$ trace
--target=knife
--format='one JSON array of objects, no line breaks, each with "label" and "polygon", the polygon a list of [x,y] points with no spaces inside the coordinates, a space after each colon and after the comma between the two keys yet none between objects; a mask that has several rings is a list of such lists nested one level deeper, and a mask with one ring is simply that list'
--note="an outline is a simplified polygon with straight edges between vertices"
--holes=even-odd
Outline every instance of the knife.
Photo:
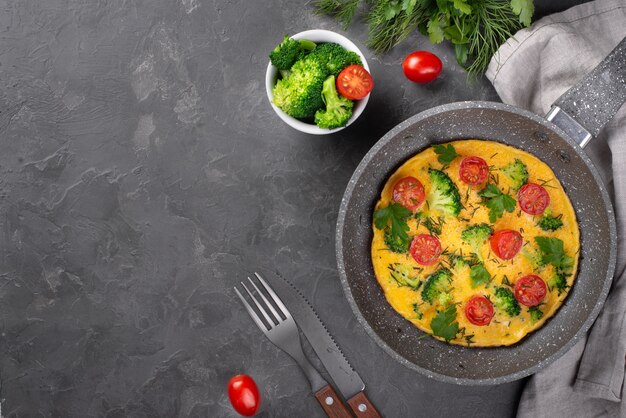
[{"label": "knife", "polygon": [[284,303],[288,306],[289,310],[339,390],[356,416],[360,418],[381,418],[380,414],[364,392],[365,385],[358,373],[353,369],[309,302],[303,294],[289,281],[277,272],[277,276],[282,280],[275,280],[275,287]]}]

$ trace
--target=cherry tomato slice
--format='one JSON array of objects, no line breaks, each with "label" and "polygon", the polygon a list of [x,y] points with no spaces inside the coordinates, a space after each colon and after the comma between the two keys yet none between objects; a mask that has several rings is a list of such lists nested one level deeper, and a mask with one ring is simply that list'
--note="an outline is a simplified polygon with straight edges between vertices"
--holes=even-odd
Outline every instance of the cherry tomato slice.
[{"label": "cherry tomato slice", "polygon": [[471,156],[463,159],[460,165],[459,171],[459,175],[462,181],[471,185],[480,185],[486,181],[489,173],[489,169],[485,160],[476,156]]},{"label": "cherry tomato slice", "polygon": [[443,68],[441,60],[433,53],[426,51],[416,51],[409,54],[404,60],[402,65],[405,76],[410,80],[417,83],[426,83],[432,81],[438,77]]},{"label": "cherry tomato slice", "polygon": [[431,265],[437,262],[442,250],[439,239],[429,234],[421,234],[414,237],[412,241],[409,249],[412,256],[416,262],[422,265]]},{"label": "cherry tomato slice", "polygon": [[494,308],[492,303],[485,297],[481,295],[475,295],[466,303],[465,310],[465,314],[467,318],[473,325],[484,326],[489,324],[494,315]]},{"label": "cherry tomato slice", "polygon": [[535,306],[539,305],[544,298],[547,292],[547,288],[545,283],[539,276],[533,275],[528,275],[516,280],[514,287],[514,294],[519,303],[529,307]]},{"label": "cherry tomato slice", "polygon": [[490,237],[490,245],[492,250],[500,259],[509,260],[515,257],[520,250],[523,244],[523,239],[521,234],[514,230],[498,230]]},{"label": "cherry tomato slice", "polygon": [[425,192],[422,183],[417,179],[411,176],[407,176],[397,181],[394,186],[393,191],[393,200],[410,210],[413,211],[420,207],[424,201],[425,197]]},{"label": "cherry tomato slice", "polygon": [[540,185],[532,183],[527,183],[518,190],[518,199],[521,210],[531,215],[538,215],[542,214],[550,203],[550,197],[545,188]]},{"label": "cherry tomato slice", "polygon": [[255,382],[250,376],[243,374],[239,374],[231,378],[228,383],[228,395],[231,403],[236,412],[244,416],[251,416],[255,415],[259,408],[260,404],[260,397],[258,388]]},{"label": "cherry tomato slice", "polygon": [[350,65],[340,72],[336,81],[336,86],[339,94],[351,100],[359,100],[365,98],[372,90],[374,86],[374,82],[372,77],[368,71],[361,65]]}]

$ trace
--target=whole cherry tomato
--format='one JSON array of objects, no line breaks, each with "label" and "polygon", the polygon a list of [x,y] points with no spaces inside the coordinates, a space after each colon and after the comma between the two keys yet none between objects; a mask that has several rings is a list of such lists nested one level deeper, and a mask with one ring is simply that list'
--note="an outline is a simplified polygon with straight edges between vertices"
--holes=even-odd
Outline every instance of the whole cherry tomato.
[{"label": "whole cherry tomato", "polygon": [[417,83],[426,83],[432,81],[438,77],[443,68],[441,60],[433,53],[426,51],[416,51],[409,54],[404,60],[402,65],[405,76],[410,80]]},{"label": "whole cherry tomato", "polygon": [[255,382],[250,376],[243,374],[239,374],[231,378],[228,383],[228,395],[231,403],[236,412],[244,416],[251,416],[255,415],[259,408],[260,404],[260,397],[258,388]]}]

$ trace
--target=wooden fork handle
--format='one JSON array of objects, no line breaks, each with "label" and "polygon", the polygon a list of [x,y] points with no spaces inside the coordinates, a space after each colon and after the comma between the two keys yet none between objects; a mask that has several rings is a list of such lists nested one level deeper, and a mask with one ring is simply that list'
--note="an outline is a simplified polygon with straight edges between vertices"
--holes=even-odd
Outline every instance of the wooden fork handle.
[{"label": "wooden fork handle", "polygon": [[315,396],[329,418],[352,418],[351,414],[341,399],[330,385],[326,385],[314,394]]},{"label": "wooden fork handle", "polygon": [[381,418],[381,415],[372,403],[368,398],[364,392],[360,392],[354,396],[347,401],[352,410],[357,418]]}]

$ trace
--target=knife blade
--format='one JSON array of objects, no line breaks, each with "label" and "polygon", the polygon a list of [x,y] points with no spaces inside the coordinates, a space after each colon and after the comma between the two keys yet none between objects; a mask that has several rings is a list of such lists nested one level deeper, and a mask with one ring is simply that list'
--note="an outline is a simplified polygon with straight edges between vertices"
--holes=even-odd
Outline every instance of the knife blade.
[{"label": "knife blade", "polygon": [[368,398],[364,391],[365,385],[358,373],[353,369],[317,314],[313,307],[302,293],[287,279],[277,272],[276,274],[282,280],[274,280],[275,288],[281,298],[289,310],[335,384],[356,416],[365,418],[381,416],[373,404]]}]

